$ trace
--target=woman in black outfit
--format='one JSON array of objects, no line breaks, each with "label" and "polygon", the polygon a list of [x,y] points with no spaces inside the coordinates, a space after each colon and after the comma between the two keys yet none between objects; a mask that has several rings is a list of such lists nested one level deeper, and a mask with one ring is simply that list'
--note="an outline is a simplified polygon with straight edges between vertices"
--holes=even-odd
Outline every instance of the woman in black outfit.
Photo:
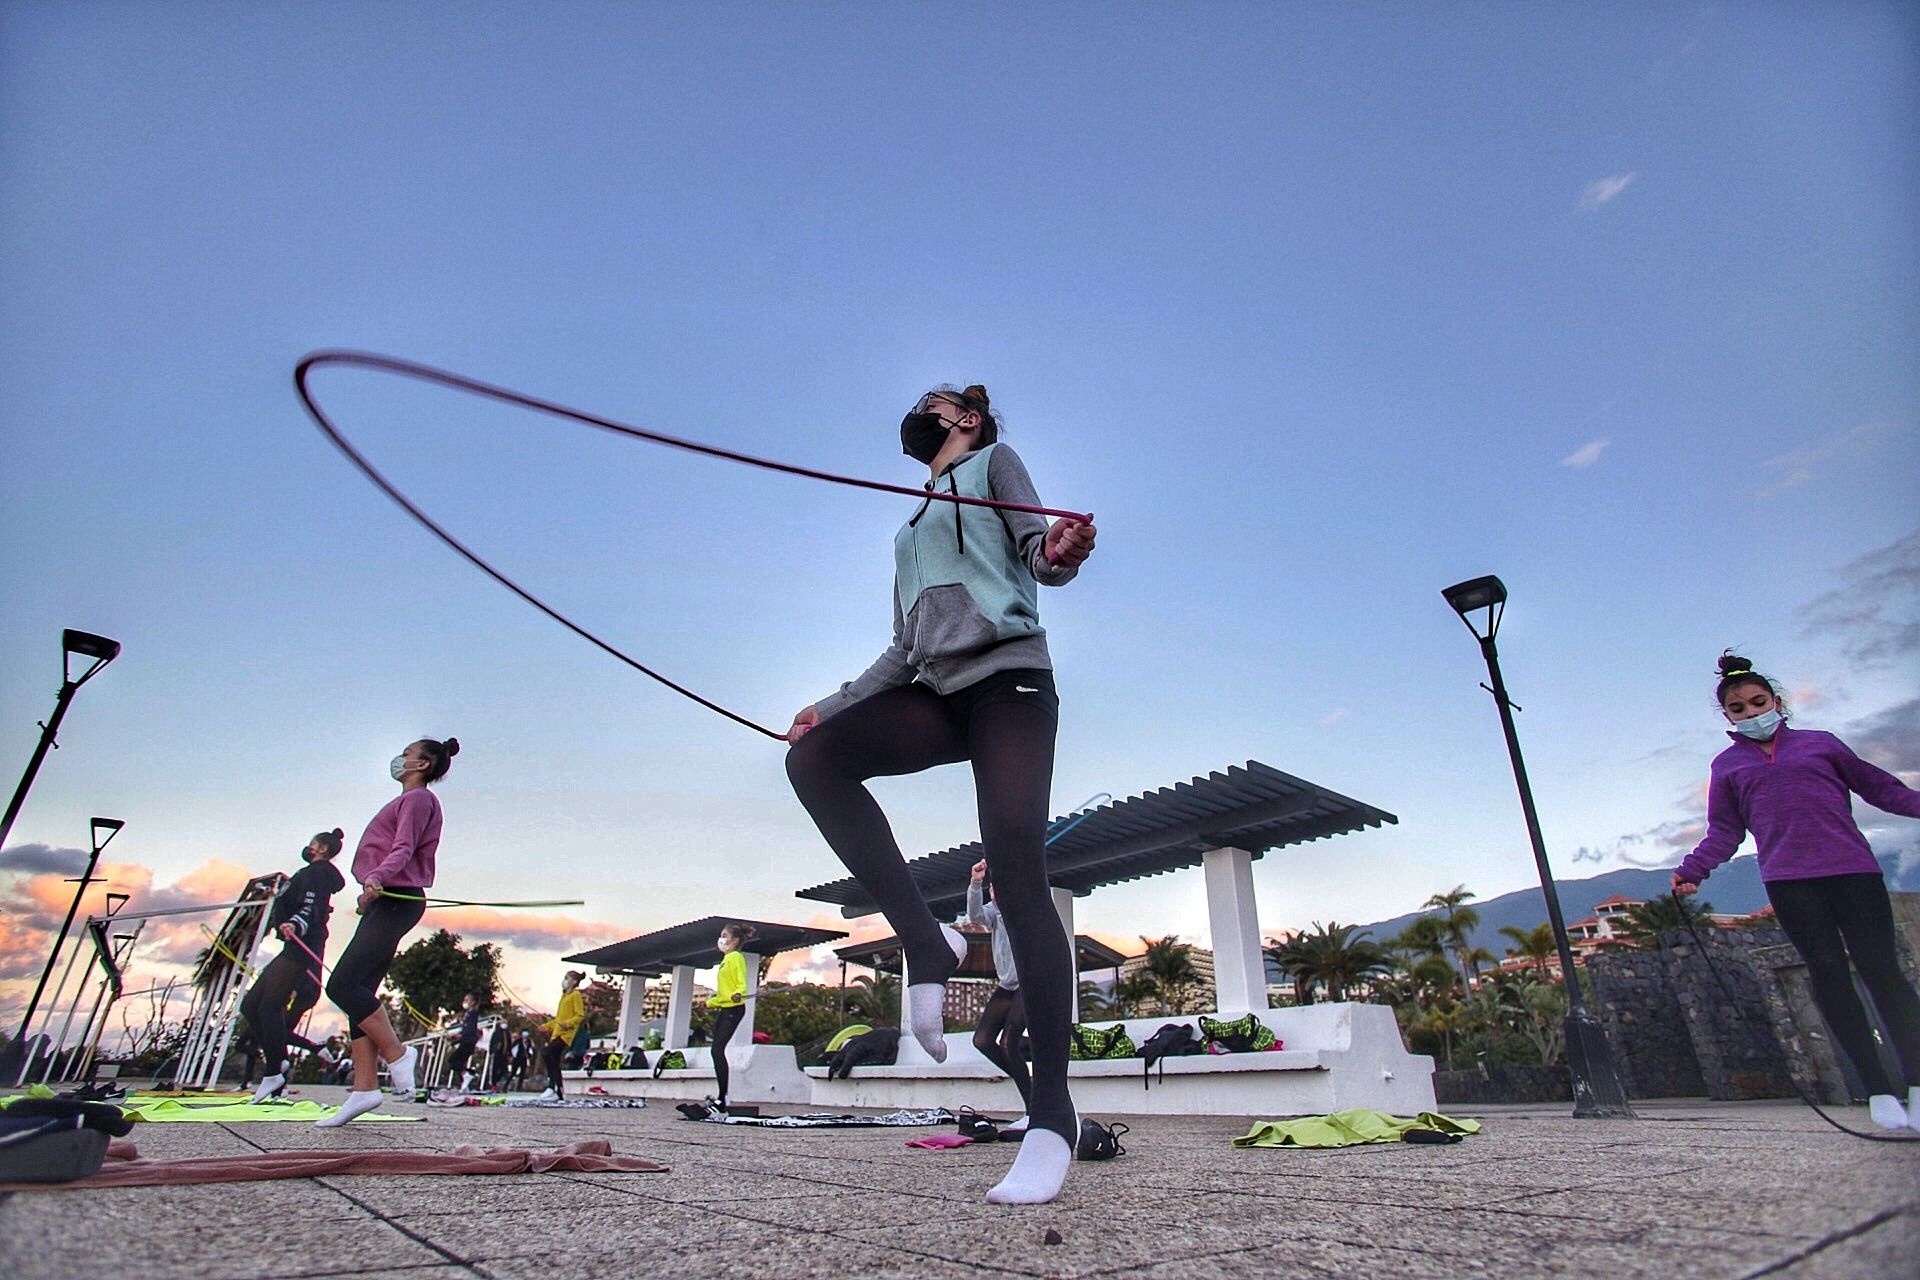
[{"label": "woman in black outfit", "polygon": [[332,861],[343,848],[343,833],[339,828],[315,835],[301,852],[305,865],[293,875],[271,905],[268,930],[285,941],[283,949],[261,972],[243,997],[240,1010],[247,1022],[250,1035],[264,1057],[265,1074],[252,1099],[258,1104],[285,1088],[290,1030],[318,1001],[322,988],[316,956],[325,957],[332,895],[344,886],[344,878]]}]

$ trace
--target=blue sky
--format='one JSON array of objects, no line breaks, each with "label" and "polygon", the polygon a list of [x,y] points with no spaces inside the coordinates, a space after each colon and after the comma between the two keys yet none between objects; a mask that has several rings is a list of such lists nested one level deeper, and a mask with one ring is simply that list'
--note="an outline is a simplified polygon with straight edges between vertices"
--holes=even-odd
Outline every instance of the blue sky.
[{"label": "blue sky", "polygon": [[[11,841],[72,847],[95,812],[128,820],[116,854],[170,885],[211,859],[267,871],[325,826],[357,831],[388,794],[386,759],[421,733],[460,735],[440,885],[463,897],[587,897],[573,917],[625,935],[712,911],[801,920],[792,890],[840,873],[785,785],[778,748],[661,691],[546,622],[428,539],[327,449],[291,394],[291,365],[310,348],[350,345],[424,360],[662,430],[830,469],[914,484],[894,424],[932,383],[985,382],[1047,502],[1097,513],[1102,542],[1086,574],[1043,602],[1065,705],[1054,799],[1134,793],[1253,757],[1400,814],[1399,827],[1268,856],[1256,872],[1268,928],[1391,916],[1460,881],[1490,896],[1533,878],[1477,649],[1437,594],[1448,582],[1497,571],[1513,591],[1502,648],[1551,850],[1564,873],[1657,859],[1692,818],[1716,736],[1711,660],[1734,643],[1800,693],[1803,723],[1865,733],[1915,778],[1920,242],[1915,233],[1918,20],[1909,6],[1188,6],[128,5],[19,3],[0,11],[0,596],[0,727],[23,763],[55,691],[61,626],[115,635],[127,653],[83,693]],[[777,721],[859,671],[888,638],[889,539],[903,503],[683,456],[345,371],[319,383],[343,427],[453,529],[641,659],[762,721]],[[877,787],[910,853],[974,837],[970,780],[954,769]],[[1206,935],[1197,874],[1101,892],[1079,909],[1100,932]],[[552,986],[559,966],[523,935],[515,985]],[[1887,818],[1875,843],[1913,848],[1915,824]]]}]

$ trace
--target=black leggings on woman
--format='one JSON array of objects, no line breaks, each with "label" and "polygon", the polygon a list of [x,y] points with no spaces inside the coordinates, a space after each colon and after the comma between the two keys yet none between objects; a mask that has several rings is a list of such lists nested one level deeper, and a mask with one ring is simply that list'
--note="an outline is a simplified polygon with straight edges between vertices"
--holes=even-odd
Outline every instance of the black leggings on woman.
[{"label": "black leggings on woman", "polygon": [[[320,985],[312,975],[313,961],[303,952],[289,945],[264,968],[242,998],[240,1012],[245,1017],[252,1040],[264,1057],[264,1074],[278,1075],[286,1058],[288,1041],[302,1039],[291,1035],[290,1029],[319,1001]],[[304,1047],[312,1048],[311,1042],[300,1040]]]},{"label": "black leggings on woman", "polygon": [[729,1068],[726,1055],[728,1044],[742,1022],[744,1015],[744,1004],[713,1008],[713,1025],[711,1041],[711,1052],[716,1081],[717,1101],[724,1106],[728,1100]]},{"label": "black leggings on woman", "polygon": [[1071,1146],[1077,1137],[1066,1075],[1073,969],[1066,933],[1051,899],[1044,858],[1058,708],[1050,671],[1017,670],[999,673],[953,694],[939,695],[920,683],[895,687],[853,704],[808,732],[788,751],[787,766],[795,791],[842,862],[873,898],[902,942],[910,981],[945,981],[958,963],[909,871],[884,815],[863,783],[874,777],[912,774],[943,764],[971,761],[976,784],[980,832],[999,908],[1008,929],[1031,1027],[1032,1069],[1031,1124],[1058,1132]]},{"label": "black leggings on woman", "polygon": [[1026,1029],[1027,1022],[1024,1001],[1020,990],[996,986],[989,998],[974,1031],[973,1044],[986,1058],[1012,1079],[1026,1107],[1031,1105],[1032,1084],[1030,1074],[1020,1051],[1019,1041]]},{"label": "black leggings on woman", "polygon": [[328,997],[348,1016],[352,1039],[365,1036],[359,1024],[382,1006],[377,992],[397,953],[400,941],[424,916],[424,901],[378,896],[364,909],[355,933],[335,966],[327,987]]},{"label": "black leggings on woman", "polygon": [[543,1049],[543,1060],[548,1076],[549,1087],[556,1095],[564,1097],[564,1082],[563,1078],[564,1060],[570,1046],[558,1037],[551,1037]]},{"label": "black leggings on woman", "polygon": [[1850,958],[1886,1026],[1907,1086],[1920,1086],[1920,997],[1899,969],[1890,900],[1881,874],[1864,873],[1767,883],[1766,889],[1780,926],[1805,960],[1816,1005],[1870,1095],[1903,1093],[1886,1070],[1847,966]]}]

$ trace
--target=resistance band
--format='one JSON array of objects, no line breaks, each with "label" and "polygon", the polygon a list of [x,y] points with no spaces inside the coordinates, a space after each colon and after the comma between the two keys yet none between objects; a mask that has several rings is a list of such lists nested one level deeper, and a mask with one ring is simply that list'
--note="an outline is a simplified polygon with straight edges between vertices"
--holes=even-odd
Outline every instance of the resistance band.
[{"label": "resistance band", "polygon": [[470,563],[542,613],[629,667],[716,713],[775,740],[786,741],[786,735],[758,723],[700,695],[653,670],[564,615],[483,559],[413,503],[354,447],[320,408],[308,384],[312,369],[328,365],[348,365],[398,375],[547,414],[617,434],[733,462],[820,481],[916,498],[1029,513],[1091,524],[1092,515],[884,483],[797,466],[658,433],[412,361],[366,352],[328,349],[308,354],[295,367],[294,380],[298,396],[325,436],[370,481],[415,520]]},{"label": "resistance band", "polygon": [[585,906],[585,900],[542,900],[511,902],[488,902],[442,898],[429,895],[409,894],[382,889],[379,896],[414,902],[422,902],[429,908],[466,906],[500,908],[536,908],[570,906]]}]

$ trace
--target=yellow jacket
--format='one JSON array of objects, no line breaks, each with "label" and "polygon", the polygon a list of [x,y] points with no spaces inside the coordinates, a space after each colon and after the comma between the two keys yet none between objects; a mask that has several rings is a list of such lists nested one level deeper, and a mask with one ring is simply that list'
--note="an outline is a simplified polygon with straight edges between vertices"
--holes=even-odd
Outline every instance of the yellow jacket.
[{"label": "yellow jacket", "polygon": [[744,1003],[746,988],[746,970],[744,953],[734,950],[724,957],[718,969],[715,994],[707,1001],[710,1008],[725,1008],[738,1006]]},{"label": "yellow jacket", "polygon": [[562,994],[557,1014],[543,1025],[543,1030],[551,1037],[569,1045],[585,1017],[584,997],[577,988]]}]

